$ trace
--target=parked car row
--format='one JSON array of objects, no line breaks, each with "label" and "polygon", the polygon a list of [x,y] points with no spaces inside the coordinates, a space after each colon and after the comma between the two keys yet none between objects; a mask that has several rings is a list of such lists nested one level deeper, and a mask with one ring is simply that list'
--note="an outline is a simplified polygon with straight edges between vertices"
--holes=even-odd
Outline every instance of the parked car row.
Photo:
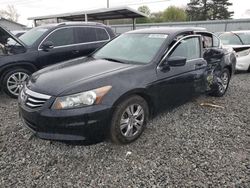
[{"label": "parked car row", "polygon": [[[215,35],[200,28],[155,28],[132,31],[121,35],[111,40],[114,36],[113,32],[106,26],[97,24],[77,25],[60,24],[50,26],[38,27],[21,36],[20,40],[13,38],[15,42],[2,58],[6,60],[4,64],[11,64],[9,60],[15,58],[20,65],[3,70],[3,85],[6,91],[13,96],[17,96],[19,91],[19,109],[21,118],[25,126],[40,138],[59,140],[82,140],[106,136],[114,142],[124,144],[134,141],[141,135],[149,119],[163,109],[174,104],[181,103],[197,95],[208,94],[219,97],[223,96],[226,92],[235,69],[236,59],[235,52],[230,48],[224,48],[220,41]],[[38,71],[28,78],[29,73],[61,61],[65,61]],[[28,63],[24,60],[18,61],[24,58],[34,59]],[[80,57],[73,60],[68,60],[76,57]]]}]

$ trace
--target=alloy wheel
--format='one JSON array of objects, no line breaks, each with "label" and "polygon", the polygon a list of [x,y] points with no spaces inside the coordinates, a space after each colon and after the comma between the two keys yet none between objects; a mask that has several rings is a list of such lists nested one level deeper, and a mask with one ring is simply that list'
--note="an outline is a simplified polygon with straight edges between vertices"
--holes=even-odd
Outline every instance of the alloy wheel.
[{"label": "alloy wheel", "polygon": [[140,132],[143,127],[144,120],[145,118],[145,114],[143,109],[141,105],[137,104],[133,104],[133,105],[128,106],[121,116],[120,124],[120,128],[121,134],[125,137],[130,138],[135,136],[140,133]]},{"label": "alloy wheel", "polygon": [[18,96],[21,89],[22,89],[23,85],[27,80],[29,77],[30,76],[26,73],[22,72],[16,72],[9,76],[9,78],[7,80],[7,88],[10,93],[16,96]]}]

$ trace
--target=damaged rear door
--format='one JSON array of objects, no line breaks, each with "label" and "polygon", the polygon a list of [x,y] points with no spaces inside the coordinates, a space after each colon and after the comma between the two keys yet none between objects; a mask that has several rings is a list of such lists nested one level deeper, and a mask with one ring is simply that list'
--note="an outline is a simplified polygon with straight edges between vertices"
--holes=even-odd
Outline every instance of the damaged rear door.
[{"label": "damaged rear door", "polygon": [[202,90],[204,91],[209,92],[214,88],[212,87],[216,87],[221,80],[220,81],[220,76],[225,57],[225,49],[223,49],[219,38],[213,34],[209,32],[196,32],[196,33],[201,35],[202,40],[203,58],[206,60],[207,64],[206,77],[205,81],[204,86],[207,86]]}]

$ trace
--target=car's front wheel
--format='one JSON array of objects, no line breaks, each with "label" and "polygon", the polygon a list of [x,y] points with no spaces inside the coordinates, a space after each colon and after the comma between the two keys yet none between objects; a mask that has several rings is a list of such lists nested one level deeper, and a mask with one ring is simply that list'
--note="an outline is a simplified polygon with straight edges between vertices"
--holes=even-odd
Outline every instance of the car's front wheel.
[{"label": "car's front wheel", "polygon": [[148,120],[149,116],[149,110],[147,102],[141,97],[136,95],[131,97],[130,97],[118,105],[113,114],[110,131],[110,136],[112,141],[119,144],[126,144],[132,142],[138,138],[142,133]]},{"label": "car's front wheel", "polygon": [[25,69],[19,68],[18,69],[14,69],[7,72],[4,77],[3,82],[3,87],[6,94],[13,98],[17,98],[21,89],[22,89],[23,83],[26,82],[29,77],[29,76],[31,73],[31,72]]}]

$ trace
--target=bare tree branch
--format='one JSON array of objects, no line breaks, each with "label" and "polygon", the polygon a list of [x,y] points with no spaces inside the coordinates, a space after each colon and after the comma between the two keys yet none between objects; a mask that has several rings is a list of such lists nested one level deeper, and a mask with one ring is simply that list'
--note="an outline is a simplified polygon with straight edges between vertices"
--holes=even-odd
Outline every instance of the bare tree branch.
[{"label": "bare tree branch", "polygon": [[12,21],[17,22],[20,15],[18,14],[17,9],[14,9],[16,8],[12,5],[8,5],[6,8],[6,10],[0,10],[0,16],[4,18]]}]

